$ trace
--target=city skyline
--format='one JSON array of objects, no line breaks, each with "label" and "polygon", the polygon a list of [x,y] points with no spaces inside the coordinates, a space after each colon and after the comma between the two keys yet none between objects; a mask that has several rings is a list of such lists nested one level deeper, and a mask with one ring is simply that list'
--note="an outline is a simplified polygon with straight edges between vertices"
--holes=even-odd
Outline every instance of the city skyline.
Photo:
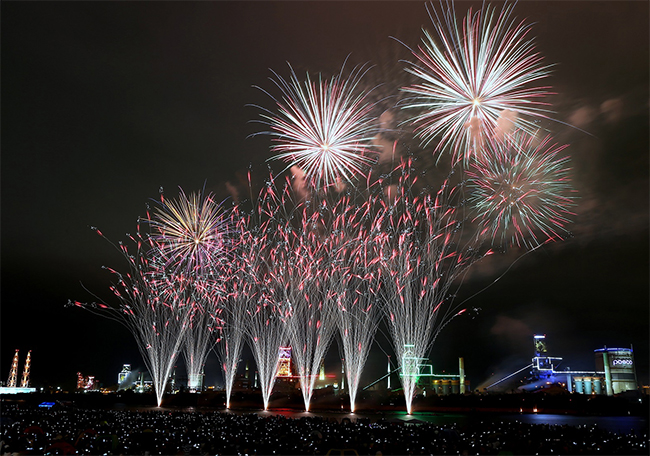
[{"label": "city skyline", "polygon": [[[410,58],[405,45],[418,46],[424,28],[431,29],[424,2],[286,2],[228,2],[185,4],[149,3],[3,3],[2,306],[2,342],[0,380],[5,381],[15,349],[32,350],[33,383],[75,382],[77,371],[104,381],[115,378],[123,364],[143,365],[132,335],[117,323],[74,308],[64,308],[68,300],[111,299],[110,276],[100,266],[123,267],[119,254],[89,228],[96,225],[111,241],[125,240],[162,186],[168,195],[204,188],[229,201],[245,189],[249,166],[255,179],[263,179],[270,154],[268,137],[249,136],[260,131],[255,104],[271,110],[273,102],[255,86],[271,89],[269,68],[286,76],[289,62],[299,73],[336,73],[345,60],[376,65],[368,74],[372,85],[389,78],[387,85],[400,87],[404,64],[393,57]],[[532,333],[547,333],[552,353],[581,369],[593,368],[593,351],[608,346],[634,347],[640,383],[648,384],[648,4],[643,2],[518,2],[513,14],[531,24],[538,49],[547,64],[554,65],[550,79],[555,122],[544,123],[571,158],[573,182],[579,196],[571,237],[529,253],[518,251],[473,265],[457,298],[475,311],[453,321],[440,335],[430,355],[435,368],[450,369],[464,356],[473,387],[494,373],[511,371],[530,360]],[[365,371],[369,381],[385,368],[385,354],[375,345]],[[212,354],[205,373],[219,379],[217,358]],[[458,16],[481,2],[456,2]],[[326,358],[332,366],[339,357],[333,345]],[[385,336],[376,337],[385,352],[392,354]],[[280,162],[270,164],[278,174],[284,168]]]}]

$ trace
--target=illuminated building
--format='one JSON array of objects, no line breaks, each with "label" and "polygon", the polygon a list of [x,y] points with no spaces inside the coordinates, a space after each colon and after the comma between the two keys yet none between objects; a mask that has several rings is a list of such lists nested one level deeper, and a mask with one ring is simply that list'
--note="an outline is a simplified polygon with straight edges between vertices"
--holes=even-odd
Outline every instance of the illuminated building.
[{"label": "illuminated building", "polygon": [[[203,390],[204,378],[205,377],[204,370],[204,366],[199,374],[188,374],[188,387],[191,392],[197,392]],[[174,374],[175,376],[175,369]]]},{"label": "illuminated building", "polygon": [[546,335],[535,335],[533,336],[534,346],[534,352],[536,357],[544,356],[547,352]]},{"label": "illuminated building", "polygon": [[413,345],[405,345],[405,353],[403,359],[403,365],[394,369],[391,367],[390,356],[388,356],[387,373],[383,376],[363,388],[363,390],[369,389],[385,379],[387,379],[387,389],[391,388],[390,376],[399,371],[399,375],[404,376],[409,375],[415,377],[417,387],[420,388],[425,396],[429,390],[438,395],[459,394],[463,394],[469,391],[469,382],[465,376],[464,358],[459,358],[459,374],[438,374],[434,373],[432,364],[428,363],[428,358],[417,358],[412,355],[412,349]]},{"label": "illuminated building", "polygon": [[622,392],[637,389],[637,382],[633,351],[631,348],[606,348],[594,350],[596,368],[605,372],[606,395],[618,394]]},{"label": "illuminated building", "polygon": [[[291,359],[292,351],[292,347],[279,347],[279,360],[278,371],[276,377],[279,381],[275,385],[274,389],[294,389],[299,387],[299,377],[294,371],[294,367]],[[318,372],[314,381],[314,389],[319,389],[331,386],[339,388],[338,378],[334,375],[325,373],[324,360],[321,360]]]},{"label": "illuminated building", "polygon": [[81,372],[77,372],[77,390],[88,391],[97,389],[95,383],[95,376],[83,376]]},{"label": "illuminated building", "polygon": [[131,365],[129,364],[124,364],[122,370],[118,375],[118,384],[120,388],[124,387],[124,385],[128,378],[131,373]]},{"label": "illuminated building", "polygon": [[488,386],[486,390],[530,368],[530,375],[518,389],[523,390],[533,390],[547,387],[554,384],[559,384],[570,392],[591,395],[612,395],[638,389],[632,349],[620,348],[606,348],[594,350],[596,371],[557,370],[564,358],[547,356],[546,335],[534,335],[534,355],[530,364]]},{"label": "illuminated building", "polygon": [[293,376],[291,368],[291,347],[279,347],[279,367],[277,377],[291,377]]},{"label": "illuminated building", "polygon": [[534,347],[534,356],[531,363],[531,377],[535,380],[548,380],[553,378],[555,374],[555,366],[560,364],[562,362],[562,358],[558,357],[551,357],[547,356],[547,350],[546,335],[533,335]]}]

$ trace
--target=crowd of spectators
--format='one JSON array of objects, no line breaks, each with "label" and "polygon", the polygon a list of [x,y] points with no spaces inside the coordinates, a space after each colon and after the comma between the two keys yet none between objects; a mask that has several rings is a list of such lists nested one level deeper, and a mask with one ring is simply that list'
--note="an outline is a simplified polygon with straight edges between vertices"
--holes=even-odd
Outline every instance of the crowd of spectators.
[{"label": "crowd of spectators", "polygon": [[143,455],[254,454],[263,455],[286,454],[391,455],[427,454],[521,454],[525,455],[576,454],[627,455],[648,453],[648,433],[616,434],[591,426],[570,426],[527,424],[516,421],[492,422],[442,426],[421,422],[414,424],[402,422],[372,421],[365,419],[336,419],[313,416],[296,419],[274,416],[212,412],[130,411],[82,409],[58,406],[49,409],[3,404],[0,454],[104,454]]}]

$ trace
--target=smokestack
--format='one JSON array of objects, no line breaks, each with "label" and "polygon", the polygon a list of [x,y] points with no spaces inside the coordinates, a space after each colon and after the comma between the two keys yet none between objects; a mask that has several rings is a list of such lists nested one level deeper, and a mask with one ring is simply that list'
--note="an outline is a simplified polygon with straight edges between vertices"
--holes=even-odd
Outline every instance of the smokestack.
[{"label": "smokestack", "polygon": [[466,392],[465,385],[465,377],[464,358],[460,356],[459,360],[459,364],[460,390],[461,394],[463,394]]},{"label": "smokestack", "polygon": [[391,372],[390,355],[388,355],[387,374],[388,374],[387,381],[387,389],[390,390],[391,388],[390,374]]},{"label": "smokestack", "polygon": [[603,352],[603,361],[605,374],[606,390],[607,396],[612,396],[613,394],[612,380],[609,361],[608,353],[607,353],[606,348]]}]

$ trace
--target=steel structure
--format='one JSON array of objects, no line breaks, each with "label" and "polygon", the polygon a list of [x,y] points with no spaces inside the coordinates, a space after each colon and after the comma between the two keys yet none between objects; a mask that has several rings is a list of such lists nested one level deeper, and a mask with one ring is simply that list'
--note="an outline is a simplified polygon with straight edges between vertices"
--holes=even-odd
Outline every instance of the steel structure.
[{"label": "steel structure", "polygon": [[19,357],[19,351],[18,348],[15,352],[12,363],[12,365],[7,383],[7,387],[12,388],[17,387],[17,377]]},{"label": "steel structure", "polygon": [[23,373],[20,386],[22,388],[28,388],[29,386],[29,382],[31,363],[31,350],[28,352],[24,366]]}]

